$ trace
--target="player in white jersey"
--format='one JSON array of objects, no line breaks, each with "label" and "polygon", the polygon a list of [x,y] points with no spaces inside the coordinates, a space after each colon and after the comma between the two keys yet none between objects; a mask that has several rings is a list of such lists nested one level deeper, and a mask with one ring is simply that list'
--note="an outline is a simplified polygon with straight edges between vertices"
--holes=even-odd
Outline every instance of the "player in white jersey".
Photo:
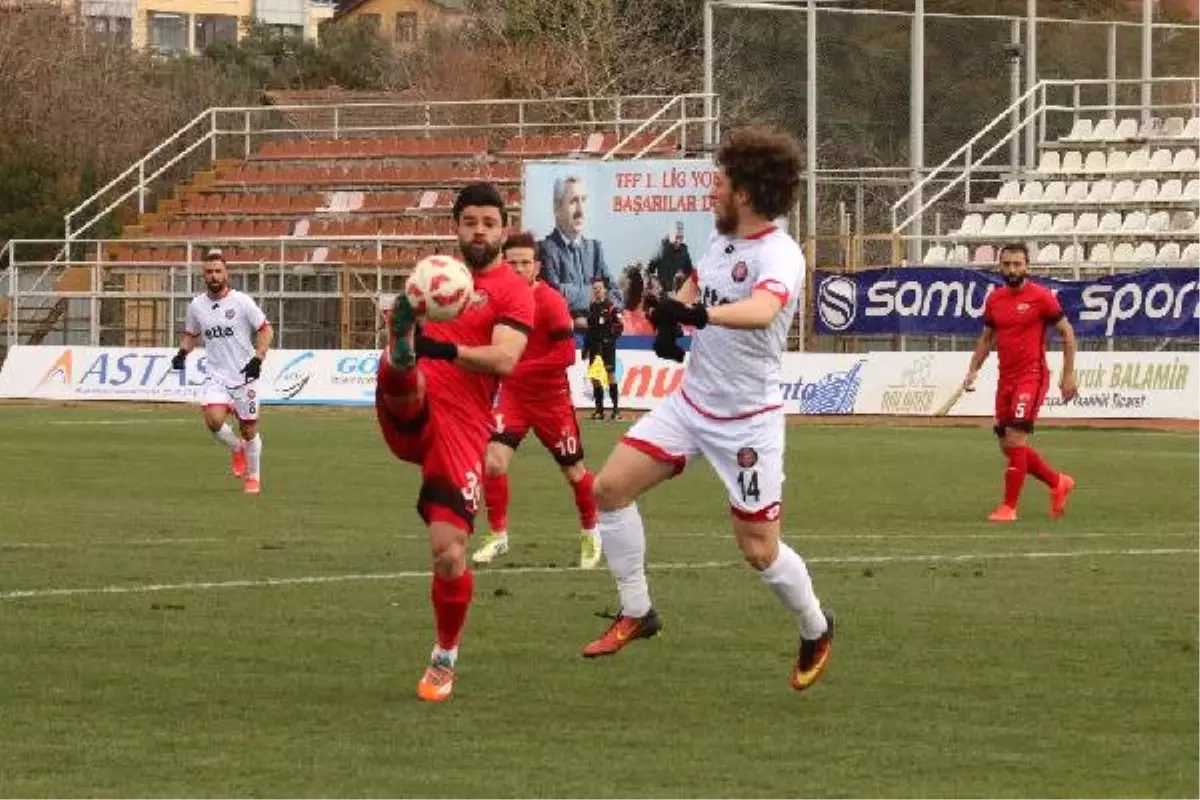
[{"label": "player in white jersey", "polygon": [[799,184],[799,151],[793,138],[761,128],[736,130],[717,153],[718,170],[712,192],[716,233],[688,283],[676,298],[662,299],[653,315],[656,354],[682,362],[684,354],[676,340],[682,324],[696,327],[681,389],[638,421],[617,446],[594,482],[600,512],[599,533],[620,595],[621,613],[605,633],[583,649],[587,658],[615,653],[634,640],[656,635],[661,623],[651,603],[644,568],[645,534],[636,501],[645,491],[680,473],[691,458],[703,455],[721,479],[729,495],[734,535],[746,560],[798,621],[800,649],[791,669],[791,686],[804,691],[818,679],[830,656],[834,622],[818,602],[804,560],[780,538],[785,433],[779,377],[787,333],[801,301],[805,272],[802,252],[794,240],[771,223],[791,210]]},{"label": "player in white jersey", "polygon": [[[208,291],[195,297],[189,304],[182,345],[172,361],[172,368],[179,371],[185,368],[187,357],[202,338],[205,352],[207,378],[203,389],[202,406],[205,423],[216,438],[231,449],[234,476],[244,479],[244,491],[249,494],[260,493],[262,441],[258,431],[258,421],[260,400],[257,384],[262,364],[272,340],[272,328],[259,306],[247,295],[229,287],[227,269],[220,250],[208,252],[204,265],[204,276]],[[238,419],[240,436],[234,433],[226,421],[227,412],[232,410]]]}]

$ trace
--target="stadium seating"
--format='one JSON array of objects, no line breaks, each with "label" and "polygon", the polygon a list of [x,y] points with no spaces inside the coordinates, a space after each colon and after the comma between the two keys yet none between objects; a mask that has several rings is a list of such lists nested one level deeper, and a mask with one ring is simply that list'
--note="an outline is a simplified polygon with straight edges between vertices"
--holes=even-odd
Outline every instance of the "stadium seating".
[{"label": "stadium seating", "polygon": [[[449,235],[448,216],[458,189],[471,181],[488,180],[498,184],[519,225],[522,161],[538,158],[596,158],[611,150],[620,142],[615,132],[565,132],[545,135],[516,135],[497,140],[487,136],[404,136],[268,140],[246,160],[218,162],[210,172],[177,189],[176,198],[161,203],[156,213],[146,214],[122,233],[128,243],[112,247],[108,254],[111,261],[143,265],[179,263],[186,260],[186,248],[138,244],[137,239],[194,240],[200,247],[226,239],[255,237],[296,239],[282,250],[282,259],[295,264],[369,264],[405,268],[424,255],[453,250],[452,243],[415,241],[400,244],[369,241],[380,236],[432,237]],[[230,263],[281,260],[279,244],[221,247]],[[618,156],[631,156],[652,144],[653,134],[632,139]],[[659,157],[679,152],[676,139],[665,139],[648,150]],[[339,241],[328,237],[353,237],[359,241]]]},{"label": "stadium seating", "polygon": [[1006,241],[1026,241],[1037,264],[1050,267],[1099,269],[1128,268],[1147,264],[1196,263],[1200,210],[1200,117],[1153,117],[1145,122],[1132,118],[1077,119],[1065,137],[1043,144],[1035,170],[1004,180],[993,196],[967,206],[959,226],[927,249],[922,260],[926,264],[994,263],[995,246]]}]

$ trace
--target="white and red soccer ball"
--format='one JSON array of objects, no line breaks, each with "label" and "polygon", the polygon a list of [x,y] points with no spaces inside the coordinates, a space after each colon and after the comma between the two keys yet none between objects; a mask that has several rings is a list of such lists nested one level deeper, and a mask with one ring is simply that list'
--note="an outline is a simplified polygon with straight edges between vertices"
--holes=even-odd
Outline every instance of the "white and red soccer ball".
[{"label": "white and red soccer ball", "polygon": [[405,285],[405,293],[412,307],[418,316],[437,321],[446,321],[456,318],[471,300],[474,290],[472,274],[464,264],[449,255],[434,255],[423,258],[416,264]]}]

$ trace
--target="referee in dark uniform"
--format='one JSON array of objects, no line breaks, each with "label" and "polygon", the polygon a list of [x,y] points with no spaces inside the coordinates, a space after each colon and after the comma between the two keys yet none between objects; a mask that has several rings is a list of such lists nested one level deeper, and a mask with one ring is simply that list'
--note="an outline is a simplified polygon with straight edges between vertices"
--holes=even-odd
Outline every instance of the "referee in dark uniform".
[{"label": "referee in dark uniform", "polygon": [[[596,356],[600,356],[608,376],[608,391],[612,404],[611,420],[620,419],[619,406],[619,389],[616,373],[616,355],[617,341],[623,331],[620,309],[608,297],[607,285],[603,279],[598,278],[591,283],[592,301],[587,312],[587,327],[584,338],[583,357],[585,364],[590,365]],[[598,381],[592,380],[595,409],[590,418],[598,420],[604,419],[604,386]]]}]

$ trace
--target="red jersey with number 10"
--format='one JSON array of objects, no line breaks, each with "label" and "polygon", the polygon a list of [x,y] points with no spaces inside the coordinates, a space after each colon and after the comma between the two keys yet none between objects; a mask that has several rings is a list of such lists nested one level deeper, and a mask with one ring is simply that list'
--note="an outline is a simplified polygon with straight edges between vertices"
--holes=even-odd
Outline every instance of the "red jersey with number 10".
[{"label": "red jersey with number 10", "polygon": [[551,286],[540,280],[533,285],[534,311],[534,322],[524,354],[512,373],[503,382],[503,391],[530,403],[544,403],[553,395],[569,393],[569,382],[566,371],[575,362],[576,356],[572,319],[565,299]]},{"label": "red jersey with number 10", "polygon": [[1019,289],[1014,290],[1004,285],[989,294],[985,302],[984,323],[995,331],[1000,377],[1004,378],[1042,371],[1046,369],[1045,348],[1047,328],[1055,324],[1064,316],[1061,306],[1053,293],[1027,279]]}]

